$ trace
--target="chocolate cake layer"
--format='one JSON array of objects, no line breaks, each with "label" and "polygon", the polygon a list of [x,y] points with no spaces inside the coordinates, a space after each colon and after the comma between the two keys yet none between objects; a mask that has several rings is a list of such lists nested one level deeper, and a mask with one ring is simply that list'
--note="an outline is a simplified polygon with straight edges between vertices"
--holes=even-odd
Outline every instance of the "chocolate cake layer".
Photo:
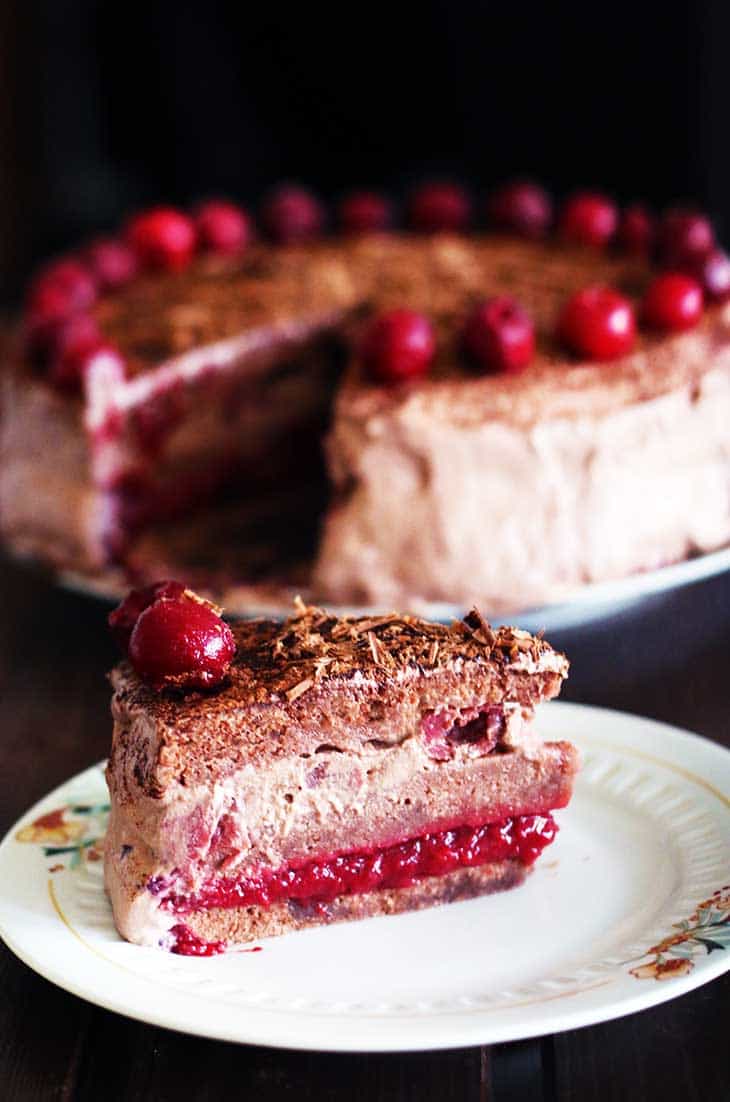
[{"label": "chocolate cake layer", "polygon": [[[512,628],[491,629],[477,612],[449,627],[398,615],[343,620],[304,605],[285,625],[260,620],[234,626],[238,649],[228,684],[213,694],[157,694],[142,684],[126,664],[113,673],[114,740],[107,773],[112,803],[106,846],[106,874],[119,928],[129,939],[156,942],[176,919],[160,907],[164,893],[193,893],[219,876],[243,877],[344,853],[391,846],[430,833],[544,812],[567,804],[579,758],[570,743],[541,743],[529,727],[535,705],[557,694],[568,663],[544,641]],[[344,916],[362,905],[349,901],[333,908]],[[285,911],[278,909],[272,925],[285,921]],[[221,925],[248,922],[227,916]]]}]

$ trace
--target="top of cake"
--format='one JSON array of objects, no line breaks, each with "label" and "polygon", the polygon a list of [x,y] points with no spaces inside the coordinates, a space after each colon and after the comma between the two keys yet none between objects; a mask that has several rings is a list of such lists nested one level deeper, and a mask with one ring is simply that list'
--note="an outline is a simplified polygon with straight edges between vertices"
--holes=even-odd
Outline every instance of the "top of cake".
[{"label": "top of cake", "polygon": [[447,625],[399,614],[345,618],[337,617],[322,609],[297,602],[297,613],[282,623],[274,620],[254,620],[237,623],[231,628],[237,645],[227,684],[214,695],[165,693],[155,692],[138,679],[133,679],[133,697],[161,718],[271,702],[292,704],[311,689],[324,690],[334,682],[356,681],[362,685],[366,679],[377,685],[406,674],[410,670],[459,670],[466,661],[492,665],[496,668],[567,675],[567,660],[544,639],[514,627],[492,628],[475,608],[463,620]]},{"label": "top of cake", "polygon": [[202,775],[217,762],[232,766],[294,753],[308,754],[332,742],[360,749],[372,736],[373,725],[384,745],[406,736],[388,714],[389,705],[401,705],[407,728],[429,711],[502,705],[505,699],[528,715],[540,700],[556,695],[568,669],[567,659],[542,639],[510,626],[493,630],[477,610],[449,626],[400,615],[339,619],[322,610],[300,604],[294,616],[283,623],[258,619],[233,625],[236,652],[225,679],[214,692],[156,690],[144,682],[125,661],[112,674],[115,714],[140,721],[147,732],[157,732],[152,744],[147,744],[143,772],[169,778],[181,771],[189,777]]},{"label": "top of cake", "polygon": [[[33,355],[50,356],[50,378],[71,392],[85,377],[97,341],[116,350],[118,383],[182,362],[189,373],[230,362],[283,340],[338,330],[361,312],[370,315],[405,309],[419,314],[433,332],[433,349],[418,371],[407,374],[418,387],[383,387],[384,376],[356,365],[344,394],[357,417],[410,399],[412,392],[437,414],[447,412],[457,420],[512,416],[525,423],[547,410],[558,416],[575,413],[582,401],[622,403],[650,397],[698,376],[717,347],[727,341],[727,321],[710,310],[702,319],[702,300],[724,302],[730,293],[730,262],[717,250],[711,224],[694,212],[670,211],[658,226],[644,209],[628,208],[620,222],[617,206],[607,197],[587,192],[571,197],[561,209],[557,235],[548,237],[551,219],[550,199],[535,185],[517,183],[501,190],[490,205],[491,220],[502,233],[468,235],[468,203],[452,189],[424,189],[413,198],[410,225],[427,233],[370,232],[318,239],[324,222],[321,209],[300,192],[277,198],[264,219],[276,245],[253,241],[246,212],[214,204],[192,216],[165,207],[133,217],[123,238],[107,241],[41,272],[28,297],[27,332]],[[482,343],[503,342],[501,354],[465,355],[466,325],[480,303],[507,300],[507,319],[487,321]],[[517,359],[506,350],[515,311],[530,330],[530,352]],[[608,289],[616,301],[578,305],[584,316],[566,321],[565,306],[587,289]],[[651,245],[657,239],[662,267],[682,272],[682,283],[657,286]],[[368,224],[356,220],[351,230],[382,230],[386,224],[380,217]],[[238,236],[229,237],[232,217]]]},{"label": "top of cake", "polygon": [[494,235],[466,237],[446,233],[426,237],[392,234],[281,247],[256,245],[237,259],[201,258],[183,272],[149,275],[98,301],[93,311],[105,336],[119,346],[133,374],[202,346],[235,337],[244,331],[269,328],[299,319],[328,319],[358,308],[381,311],[405,305],[429,315],[438,333],[438,353],[429,378],[469,374],[458,347],[460,325],[469,306],[485,295],[508,294],[517,298],[536,321],[539,361],[548,363],[565,358],[552,332],[559,307],[571,293],[597,280],[640,295],[651,271],[641,258],[606,255],[557,243],[530,242]]}]

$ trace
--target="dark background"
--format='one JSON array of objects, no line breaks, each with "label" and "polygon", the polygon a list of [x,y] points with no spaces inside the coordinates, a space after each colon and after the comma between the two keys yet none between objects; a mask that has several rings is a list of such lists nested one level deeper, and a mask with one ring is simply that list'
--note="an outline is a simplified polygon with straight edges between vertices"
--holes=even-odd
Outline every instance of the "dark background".
[{"label": "dark background", "polygon": [[209,193],[228,193],[254,205],[273,181],[296,178],[330,199],[353,186],[375,186],[402,193],[414,179],[449,174],[473,183],[475,195],[516,172],[540,177],[559,197],[577,186],[601,187],[626,201],[641,197],[658,207],[677,200],[704,206],[723,224],[730,224],[726,51],[730,35],[730,5],[720,2],[586,4],[453,1],[352,5],[153,0],[120,4],[95,0],[5,0],[0,6],[0,292],[11,301],[34,261],[91,233],[112,227],[131,208],[159,201],[186,202]]}]

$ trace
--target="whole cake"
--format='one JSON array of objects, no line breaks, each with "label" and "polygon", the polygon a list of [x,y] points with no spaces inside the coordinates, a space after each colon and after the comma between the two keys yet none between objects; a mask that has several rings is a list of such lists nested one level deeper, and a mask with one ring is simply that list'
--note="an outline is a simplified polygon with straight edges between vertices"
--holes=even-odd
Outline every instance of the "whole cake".
[{"label": "whole cake", "polygon": [[[730,540],[730,306],[730,263],[717,249],[707,220],[689,212],[671,211],[658,227],[637,207],[621,216],[603,196],[580,194],[566,204],[551,236],[549,201],[539,189],[525,184],[505,188],[489,202],[490,233],[465,233],[468,208],[453,189],[432,187],[416,195],[409,212],[414,233],[386,231],[389,208],[375,196],[356,196],[342,207],[346,233],[320,239],[321,212],[311,198],[292,190],[277,194],[263,213],[270,240],[253,239],[246,214],[228,203],[209,203],[193,217],[163,208],[133,218],[123,237],[101,241],[41,272],[29,292],[24,322],[10,338],[3,372],[0,438],[0,530],[13,550],[101,578],[145,580],[169,563],[212,593],[288,580],[316,600],[416,609],[431,600],[502,611],[563,599],[585,583],[619,577],[721,546]],[[319,459],[326,438],[326,475]]]},{"label": "whole cake", "polygon": [[568,742],[542,743],[530,726],[536,704],[558,694],[568,663],[544,641],[510,627],[493,631],[476,610],[450,627],[400,615],[342,619],[301,603],[288,622],[250,621],[229,629],[207,603],[174,582],[132,594],[111,621],[130,658],[112,673],[114,733],[107,773],[112,809],[105,846],[105,878],[119,932],[130,941],[204,956],[258,938],[334,921],[402,912],[518,886],[558,829],[550,812],[568,803],[578,762],[576,749]]}]

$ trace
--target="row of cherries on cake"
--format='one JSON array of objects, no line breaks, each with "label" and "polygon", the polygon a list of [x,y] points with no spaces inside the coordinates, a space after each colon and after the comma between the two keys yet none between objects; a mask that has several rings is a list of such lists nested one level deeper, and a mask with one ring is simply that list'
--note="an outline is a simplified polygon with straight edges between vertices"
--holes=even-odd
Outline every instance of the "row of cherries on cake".
[{"label": "row of cherries on cake", "polygon": [[[47,367],[50,380],[61,389],[76,390],[91,366],[101,360],[122,379],[126,366],[119,351],[104,340],[90,311],[99,295],[116,291],[145,270],[181,271],[198,252],[232,255],[242,253],[255,236],[254,222],[246,210],[226,200],[210,200],[189,214],[173,208],[155,208],[132,217],[121,236],[98,239],[78,254],[48,264],[33,281],[26,300],[25,328],[29,352]],[[608,196],[585,191],[566,200],[556,224],[562,241],[600,249],[614,243],[633,255],[655,255],[663,268],[673,270],[648,295],[643,314],[650,325],[667,330],[686,328],[700,317],[703,296],[718,302],[730,296],[730,260],[717,246],[712,224],[700,213],[674,209],[658,221],[637,204],[621,212]],[[630,351],[636,333],[631,304],[609,289],[588,288],[567,305],[557,330],[569,350],[584,358],[610,359]],[[533,325],[516,302],[500,298],[478,308],[465,326],[464,345],[471,361],[487,371],[520,371],[534,354]],[[425,372],[433,356],[433,335],[427,319],[406,310],[376,320],[363,346],[363,358],[376,380],[393,382]],[[532,239],[545,237],[553,222],[553,205],[547,193],[537,184],[520,180],[503,186],[487,201],[487,219],[491,227]],[[322,204],[306,190],[290,186],[276,190],[262,207],[261,223],[269,239],[281,243],[309,241],[322,234],[326,222]],[[472,211],[468,194],[455,184],[431,183],[414,192],[407,209],[409,227],[420,232],[468,230]],[[337,222],[345,233],[383,232],[393,225],[393,206],[385,196],[361,191],[343,199]]]}]

